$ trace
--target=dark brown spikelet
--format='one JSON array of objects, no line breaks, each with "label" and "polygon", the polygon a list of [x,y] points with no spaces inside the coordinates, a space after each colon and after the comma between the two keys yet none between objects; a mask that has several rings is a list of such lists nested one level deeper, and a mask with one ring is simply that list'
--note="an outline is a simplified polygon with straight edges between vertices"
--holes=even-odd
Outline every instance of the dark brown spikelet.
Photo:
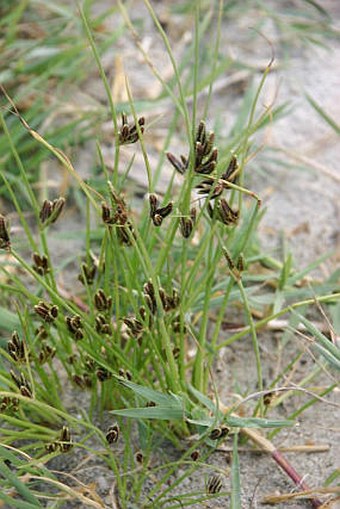
[{"label": "dark brown spikelet", "polygon": [[179,224],[180,230],[181,233],[184,238],[189,238],[193,230],[194,225],[196,221],[196,210],[197,209],[193,208],[190,211],[190,217],[185,216],[181,216]]},{"label": "dark brown spikelet", "polygon": [[93,284],[96,272],[96,267],[92,262],[88,263],[84,262],[81,265],[81,271],[79,275],[78,276],[78,280],[84,285],[91,285]]},{"label": "dark brown spikelet", "polygon": [[132,380],[132,375],[129,371],[122,368],[119,368],[118,372],[119,376],[126,379],[130,381]]},{"label": "dark brown spikelet", "polygon": [[230,183],[234,183],[236,182],[239,169],[238,161],[236,155],[232,155],[231,159],[227,168],[226,171],[222,174],[220,178],[225,181],[232,182]]},{"label": "dark brown spikelet", "polygon": [[197,173],[205,175],[210,175],[214,170],[216,166],[217,162],[218,152],[217,148],[214,148],[208,158],[203,161],[204,153],[203,149],[201,147],[201,153],[203,153],[203,156],[199,158],[199,161],[196,161],[195,170]]},{"label": "dark brown spikelet", "polygon": [[180,355],[180,348],[178,347],[174,347],[172,351],[174,359],[178,359]]},{"label": "dark brown spikelet", "polygon": [[150,407],[155,407],[156,405],[156,403],[152,401],[148,401],[145,406],[145,407],[149,408]]},{"label": "dark brown spikelet", "polygon": [[119,242],[124,245],[131,246],[136,237],[134,229],[131,223],[127,222],[126,224],[120,226],[116,229]]},{"label": "dark brown spikelet", "polygon": [[163,288],[159,288],[159,294],[162,304],[164,311],[168,312],[178,307],[180,301],[178,291],[175,289],[172,290],[172,295],[168,295]]},{"label": "dark brown spikelet", "polygon": [[11,339],[8,343],[7,347],[9,354],[15,362],[24,362],[25,360],[25,345],[24,341],[20,339],[18,334],[16,330],[12,333],[12,337]]},{"label": "dark brown spikelet", "polygon": [[109,207],[104,201],[102,204],[102,218],[104,223],[108,225],[116,225],[116,231],[119,242],[126,245],[132,245],[135,238],[135,232],[132,224],[130,220],[128,210],[124,198],[118,194],[110,182],[108,182],[110,192],[114,206],[113,208]]},{"label": "dark brown spikelet", "polygon": [[200,454],[198,450],[194,450],[191,454],[191,456],[190,456],[192,460],[193,461],[197,461],[199,459],[200,455]]},{"label": "dark brown spikelet", "polygon": [[43,343],[40,351],[38,355],[38,361],[40,365],[41,365],[53,359],[56,353],[56,348],[49,346],[51,345],[45,344]]},{"label": "dark brown spikelet", "polygon": [[111,335],[112,333],[112,328],[110,324],[107,320],[105,316],[102,314],[98,314],[95,319],[95,323],[96,331],[100,334],[106,334]]},{"label": "dark brown spikelet", "polygon": [[214,494],[218,493],[222,490],[223,484],[222,477],[219,475],[213,475],[208,478],[208,480],[206,484],[206,492],[209,494]]},{"label": "dark brown spikelet", "polygon": [[0,413],[8,411],[16,412],[18,410],[19,406],[19,399],[6,396],[4,397],[3,397],[0,403]]},{"label": "dark brown spikelet", "polygon": [[40,255],[37,253],[33,253],[32,258],[33,262],[32,267],[38,274],[42,276],[48,273],[49,272],[48,259],[46,255]]},{"label": "dark brown spikelet", "polygon": [[185,173],[188,167],[189,161],[186,157],[182,155],[180,156],[180,160],[175,157],[172,153],[168,152],[166,154],[167,158],[172,165],[175,169],[178,172],[182,175]]},{"label": "dark brown spikelet", "polygon": [[[121,117],[122,119],[122,124],[121,128],[119,132],[119,137],[118,137],[120,145],[137,143],[139,136],[138,129],[136,123],[128,123],[126,114],[122,113]],[[141,117],[137,119],[137,125],[138,123],[140,133],[142,134],[144,133],[145,117]]]},{"label": "dark brown spikelet", "polygon": [[193,227],[193,226],[192,222],[190,218],[182,217],[180,219],[180,231],[183,237],[185,238],[189,238],[191,234]]},{"label": "dark brown spikelet", "polygon": [[220,179],[216,179],[212,177],[208,177],[200,182],[196,185],[196,189],[198,189],[198,194],[204,195],[208,197],[212,200],[220,196],[226,187],[224,181]]},{"label": "dark brown spikelet", "polygon": [[144,326],[143,325],[137,318],[133,317],[125,317],[127,318],[123,318],[123,322],[127,327],[129,336],[138,340],[140,339],[142,335],[144,330]]},{"label": "dark brown spikelet", "polygon": [[235,224],[238,220],[239,216],[239,212],[238,211],[234,211],[229,205],[226,199],[223,198],[218,201],[217,206],[218,218],[222,223],[226,225]]},{"label": "dark brown spikelet", "polygon": [[62,453],[66,453],[70,451],[73,447],[73,445],[70,430],[68,426],[63,426],[59,438],[53,442],[49,443],[45,445],[45,448],[48,453],[52,453],[57,451],[58,450]]},{"label": "dark brown spikelet", "polygon": [[27,380],[24,374],[21,371],[20,375],[16,375],[14,371],[10,369],[10,374],[14,382],[22,395],[29,398],[32,398],[32,394],[33,395],[30,383]]},{"label": "dark brown spikelet", "polygon": [[224,426],[219,426],[221,427],[215,428],[210,432],[209,437],[212,440],[218,440],[227,436],[229,436],[228,435],[230,431],[228,427]]},{"label": "dark brown spikelet", "polygon": [[158,197],[154,194],[153,193],[149,195],[150,214],[150,218],[153,218],[155,214],[158,207],[158,202],[159,204]]},{"label": "dark brown spikelet", "polygon": [[101,205],[102,209],[102,219],[105,224],[114,224],[116,221],[116,219],[114,215],[112,215],[112,211],[110,207],[104,202],[103,201]]},{"label": "dark brown spikelet", "polygon": [[229,225],[236,224],[239,218],[239,211],[235,211],[231,208],[226,200],[223,198],[218,200],[214,209],[209,202],[207,207],[207,211],[209,215],[212,219],[217,220],[228,226]]},{"label": "dark brown spikelet", "polygon": [[157,305],[153,283],[149,281],[143,285],[143,290],[145,301],[150,310],[151,313],[154,314],[157,312]]},{"label": "dark brown spikelet", "polygon": [[0,215],[0,249],[9,250],[10,250],[10,244],[11,246],[8,230],[7,222],[5,218],[6,217],[1,214]]},{"label": "dark brown spikelet", "polygon": [[69,452],[72,449],[73,445],[70,430],[68,426],[63,426],[60,436],[60,438],[58,442],[57,441],[60,451],[63,453]]},{"label": "dark brown spikelet", "polygon": [[200,174],[209,175],[214,171],[217,163],[218,155],[218,149],[215,147],[213,147],[214,141],[214,132],[207,133],[206,130],[205,122],[201,121],[199,124],[196,135],[195,146],[194,168],[195,172]]},{"label": "dark brown spikelet", "polygon": [[51,323],[54,322],[58,315],[58,306],[49,304],[43,301],[39,301],[39,303],[38,304],[34,306],[34,310],[37,315],[39,315],[40,318],[47,323]]},{"label": "dark brown spikelet", "polygon": [[103,367],[101,367],[97,369],[96,374],[97,378],[100,382],[104,382],[112,378],[112,376],[110,372],[105,368]]},{"label": "dark brown spikelet", "polygon": [[139,451],[135,453],[134,458],[137,464],[138,464],[142,465],[144,461],[144,454],[143,456],[142,452]]},{"label": "dark brown spikelet", "polygon": [[119,426],[117,423],[115,423],[107,429],[106,435],[106,439],[109,445],[117,442],[118,440],[120,431]]},{"label": "dark brown spikelet", "polygon": [[112,297],[110,296],[106,296],[103,290],[99,289],[96,293],[94,297],[94,303],[97,310],[102,311],[110,311],[110,310],[112,306]]},{"label": "dark brown spikelet", "polygon": [[154,194],[150,194],[149,196],[150,212],[150,216],[155,226],[160,226],[162,223],[164,218],[166,217],[172,212],[173,208],[173,202],[169,202],[166,206],[162,207],[158,207],[159,202],[157,196]]},{"label": "dark brown spikelet", "polygon": [[83,325],[80,315],[72,315],[74,316],[69,316],[65,317],[65,321],[68,329],[74,337],[76,341],[82,340],[84,336]]},{"label": "dark brown spikelet", "polygon": [[46,200],[44,201],[42,206],[40,212],[39,216],[42,224],[46,226],[56,221],[60,215],[64,207],[66,199],[62,197],[60,197],[53,200],[54,201]]},{"label": "dark brown spikelet", "polygon": [[263,402],[265,406],[270,406],[273,401],[275,398],[275,392],[270,392],[266,394],[265,394],[263,398]]},{"label": "dark brown spikelet", "polygon": [[56,443],[54,442],[50,443],[45,444],[45,449],[47,453],[52,453],[56,452],[57,448],[58,448]]}]

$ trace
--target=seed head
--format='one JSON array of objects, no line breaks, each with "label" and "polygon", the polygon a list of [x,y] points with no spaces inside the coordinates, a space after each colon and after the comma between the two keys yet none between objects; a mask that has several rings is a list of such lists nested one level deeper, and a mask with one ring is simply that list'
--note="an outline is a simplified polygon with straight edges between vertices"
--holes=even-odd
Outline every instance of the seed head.
[{"label": "seed head", "polygon": [[[122,126],[119,132],[119,145],[127,144],[131,144],[137,142],[139,138],[138,129],[136,123],[128,123],[126,114],[123,112],[121,116],[122,120]],[[140,117],[137,121],[139,128],[140,133],[142,134],[144,133],[145,117]]]},{"label": "seed head", "polygon": [[12,337],[7,346],[9,354],[15,362],[24,362],[25,360],[25,345],[24,341],[20,339],[18,334],[16,330],[12,333]]},{"label": "seed head", "polygon": [[41,256],[37,253],[33,253],[32,257],[33,261],[33,265],[32,266],[35,271],[40,275],[42,276],[48,273],[49,272],[48,259],[46,255],[41,255]]},{"label": "seed head", "polygon": [[206,485],[206,490],[208,494],[214,494],[218,493],[222,490],[223,484],[222,477],[219,475],[213,475],[209,477],[209,478]]},{"label": "seed head", "polygon": [[64,207],[66,199],[62,197],[59,197],[52,201],[48,200],[44,201],[39,215],[41,222],[44,226],[46,226],[56,221],[60,215]]},{"label": "seed head", "polygon": [[34,306],[34,310],[46,323],[50,323],[54,322],[58,315],[58,310],[59,312],[58,306],[49,304],[43,301],[39,301],[39,303],[38,304]]},{"label": "seed head", "polygon": [[120,431],[119,426],[116,422],[115,424],[109,427],[106,434],[106,439],[109,444],[116,443],[118,440]]}]

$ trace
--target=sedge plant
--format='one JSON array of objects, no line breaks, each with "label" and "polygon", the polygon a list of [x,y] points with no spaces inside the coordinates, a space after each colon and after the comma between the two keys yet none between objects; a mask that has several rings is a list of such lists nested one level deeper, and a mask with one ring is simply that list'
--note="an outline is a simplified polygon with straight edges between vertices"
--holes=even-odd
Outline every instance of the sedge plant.
[{"label": "sedge plant", "polygon": [[[124,105],[114,103],[87,8],[79,8],[85,39],[91,48],[107,97],[114,133],[114,162],[111,170],[106,166],[101,148],[97,143],[98,164],[101,172],[100,185],[86,181],[60,146],[41,133],[2,86],[7,105],[0,113],[4,139],[9,148],[33,219],[29,221],[8,170],[1,170],[2,184],[20,223],[20,235],[13,233],[5,214],[0,214],[1,290],[4,297],[0,309],[7,332],[1,344],[0,386],[1,416],[4,424],[1,451],[1,473],[4,480],[4,502],[19,497],[15,507],[44,507],[41,485],[47,486],[47,498],[58,505],[68,494],[93,507],[102,507],[96,498],[73,491],[48,466],[52,460],[77,448],[95,456],[114,473],[116,490],[122,507],[184,507],[216,497],[229,496],[233,508],[240,507],[239,436],[249,439],[271,454],[297,484],[302,479],[266,438],[261,439],[255,428],[272,429],[270,439],[285,426],[293,426],[298,410],[286,419],[278,419],[268,396],[277,392],[284,399],[298,389],[310,396],[310,403],[335,389],[334,377],[320,396],[303,387],[320,374],[316,368],[300,386],[281,389],[280,384],[298,360],[298,356],[265,388],[259,335],[265,326],[289,312],[292,329],[301,323],[313,339],[312,349],[320,359],[318,368],[328,372],[339,369],[339,351],[305,316],[309,305],[337,303],[339,296],[332,280],[308,289],[297,285],[312,267],[302,271],[293,270],[289,256],[282,263],[261,252],[255,235],[261,216],[261,197],[246,186],[247,165],[257,151],[252,137],[283,111],[269,107],[259,111],[259,97],[272,64],[270,60],[256,89],[247,95],[248,113],[246,121],[240,121],[229,142],[220,149],[217,135],[207,127],[213,81],[219,74],[219,44],[224,2],[217,4],[217,35],[213,57],[208,69],[209,85],[203,118],[198,113],[198,96],[207,81],[201,76],[200,53],[206,31],[214,21],[210,11],[196,5],[194,38],[188,54],[194,57],[193,73],[188,77],[173,55],[171,45],[150,1],[143,1],[165,48],[173,69],[173,80],[167,83],[145,53],[146,62],[162,86],[161,98],[171,99],[174,108],[157,170],[152,171],[145,134],[153,130],[132,94],[128,78],[125,83],[128,102]],[[83,232],[85,250],[77,261],[77,271],[67,276],[67,285],[60,283],[60,265],[54,263],[49,241],[67,224],[68,196],[60,195],[41,198],[30,181],[25,154],[17,142],[24,134],[35,147],[43,147],[72,178],[82,200],[85,217]],[[245,412],[241,415],[238,404],[221,402],[214,368],[219,351],[250,335],[253,362],[256,367],[258,393],[244,399]],[[121,150],[134,148],[142,154],[147,183],[144,200],[134,205],[126,187],[135,155],[122,169]],[[231,433],[234,437],[231,490],[224,490],[224,479],[230,472],[210,472],[209,453]],[[157,436],[164,436],[179,448],[194,435],[196,439],[177,460],[149,468],[149,462]],[[196,495],[171,493],[191,473],[205,468],[208,472],[203,490]],[[78,416],[73,415],[62,397],[65,384],[87,396]],[[226,337],[222,333],[226,310],[241,310],[242,328]],[[177,127],[186,143],[185,154],[168,150]],[[129,33],[137,35],[127,7],[118,0],[118,6]],[[172,174],[167,187],[158,192],[158,180],[164,164]],[[187,466],[184,474],[169,488],[163,488],[180,464]],[[150,476],[157,476],[153,487],[145,498],[143,488]],[[111,448],[120,440],[125,443],[119,461]],[[138,445],[129,441],[134,432],[130,419],[137,421]],[[113,422],[103,430],[103,419],[112,415]],[[257,274],[253,267],[263,266],[269,271]],[[15,476],[8,467],[8,462],[17,466]],[[144,52],[136,36],[137,49]],[[313,497],[314,507],[322,503]]]}]

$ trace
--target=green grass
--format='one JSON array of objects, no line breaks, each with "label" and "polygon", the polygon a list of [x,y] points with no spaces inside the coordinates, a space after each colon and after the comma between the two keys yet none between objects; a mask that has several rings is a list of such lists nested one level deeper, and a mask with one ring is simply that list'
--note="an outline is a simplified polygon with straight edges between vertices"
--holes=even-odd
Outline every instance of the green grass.
[{"label": "green grass", "polygon": [[[323,282],[304,287],[301,282],[322,260],[296,271],[288,254],[282,262],[262,251],[256,233],[262,214],[260,197],[247,187],[247,163],[257,152],[254,135],[285,112],[284,105],[261,109],[261,92],[272,65],[269,61],[257,86],[251,81],[236,121],[226,140],[216,129],[215,139],[205,124],[215,124],[210,108],[214,82],[226,71],[237,72],[244,64],[226,59],[219,44],[224,16],[240,16],[236,6],[215,2],[184,2],[181,10],[193,13],[193,39],[178,62],[167,35],[150,1],[143,1],[172,66],[173,77],[166,81],[146,54],[147,64],[162,86],[157,99],[141,101],[133,99],[131,83],[126,81],[127,103],[116,103],[111,96],[111,84],[102,63],[102,53],[122,38],[136,40],[136,51],[144,52],[137,36],[143,29],[133,20],[130,5],[119,1],[115,7],[94,19],[91,14],[91,1],[86,1],[79,12],[47,2],[19,2],[3,7],[2,33],[6,66],[0,71],[4,92],[2,98],[0,148],[2,201],[16,227],[11,228],[4,213],[0,217],[0,322],[0,397],[2,428],[0,454],[1,500],[16,507],[67,507],[66,496],[92,507],[102,507],[91,493],[75,489],[52,468],[59,455],[91,456],[113,473],[121,507],[184,507],[225,496],[234,508],[241,507],[239,436],[254,440],[253,427],[272,438],[293,421],[304,409],[316,402],[320,392],[312,389],[323,371],[329,375],[321,394],[328,394],[335,388],[334,375],[340,364],[338,349],[315,326],[308,313],[318,305],[333,310],[340,305],[336,273]],[[302,324],[312,339],[311,349],[319,361],[311,373],[268,405],[264,397],[285,385],[285,376],[294,371],[299,355],[290,360],[272,380],[263,381],[264,358],[260,348],[260,332],[274,319],[286,316],[290,329],[282,334],[282,349],[292,341],[290,332]],[[258,391],[254,396],[236,379],[241,399],[245,399],[243,415],[238,415],[239,403],[221,401],[215,365],[220,349],[237,344],[250,335],[249,363],[256,367]],[[112,168],[106,168],[98,135],[96,167],[89,178],[84,179],[73,161],[73,148],[96,136],[94,128],[109,118],[115,132]],[[71,119],[63,113],[70,86],[80,89],[89,78],[88,72],[100,76],[108,103],[87,111],[77,110]],[[171,100],[167,121],[168,128],[154,169],[144,135],[153,133],[147,115],[165,100]],[[122,171],[122,145],[131,142],[132,152],[142,153],[148,199],[136,203],[128,176],[134,156]],[[294,14],[304,20],[303,30],[294,20],[284,28],[308,41],[318,34],[314,23],[328,27],[326,13],[314,2],[306,2],[311,8],[305,20],[302,10]],[[208,461],[211,453],[228,433],[234,435],[232,471],[219,471]],[[44,175],[43,164],[51,159],[72,184],[58,197]],[[56,260],[52,245],[66,245],[80,235],[83,241],[81,257]],[[306,400],[286,419],[279,418],[275,408],[298,390],[305,391]],[[191,475],[209,475],[200,493],[181,492],[181,484]],[[155,466],[156,451],[166,439],[177,450],[174,462],[169,458]],[[163,166],[173,169],[173,176],[162,193],[154,193]],[[67,217],[73,206],[82,217],[80,226],[74,235],[68,231]],[[235,333],[223,332],[227,311],[234,314],[243,327]],[[20,36],[25,23],[41,28],[35,41]],[[168,150],[178,139],[178,132],[187,149],[183,159]],[[102,29],[106,16],[123,16],[113,32]],[[64,387],[77,398],[78,412],[73,411],[63,397]],[[310,103],[334,129],[335,123],[309,98]],[[175,186],[173,162],[181,174],[181,186]],[[208,86],[204,106],[199,105],[199,93]],[[110,415],[116,424],[110,430],[103,423]],[[231,477],[231,490],[225,490],[224,478]],[[146,495],[145,487],[151,479],[153,486]],[[184,473],[175,478],[179,466]],[[208,38],[215,33],[214,46]],[[269,13],[277,23],[277,13]]]}]

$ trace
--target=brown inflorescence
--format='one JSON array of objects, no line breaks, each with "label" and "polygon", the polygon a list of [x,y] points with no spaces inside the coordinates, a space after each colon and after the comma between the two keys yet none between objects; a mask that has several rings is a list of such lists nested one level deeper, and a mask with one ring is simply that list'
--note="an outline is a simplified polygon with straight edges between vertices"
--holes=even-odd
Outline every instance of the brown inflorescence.
[{"label": "brown inflorescence", "polygon": [[8,341],[7,347],[9,355],[10,355],[15,362],[24,362],[25,360],[25,342],[19,338],[17,331],[14,331],[12,334],[11,340]]},{"label": "brown inflorescence", "polygon": [[33,253],[32,258],[33,262],[32,267],[38,274],[42,276],[47,274],[49,272],[48,259],[46,255],[40,255],[37,253]]},{"label": "brown inflorescence", "polygon": [[[141,117],[137,119],[137,125],[135,122],[131,123],[128,123],[127,117],[125,113],[122,113],[121,117],[122,119],[122,124],[121,128],[119,132],[118,140],[120,145],[128,144],[132,144],[137,142],[139,138],[138,129],[142,135],[144,132],[145,118]],[[139,128],[140,129],[136,128],[138,123]]]},{"label": "brown inflorescence", "polygon": [[156,195],[154,194],[150,194],[149,196],[150,212],[150,217],[152,220],[154,225],[159,227],[162,223],[164,218],[166,217],[172,212],[173,208],[173,202],[169,202],[166,206],[162,207],[159,207],[159,201]]},{"label": "brown inflorescence", "polygon": [[40,211],[39,215],[41,222],[44,226],[55,222],[59,217],[64,207],[66,199],[62,197],[60,197],[53,200],[54,201],[46,200],[44,201]]},{"label": "brown inflorescence", "polygon": [[33,307],[36,314],[40,316],[41,319],[47,323],[51,323],[54,322],[58,315],[58,306],[50,304],[47,303],[43,301],[39,301],[39,303]]}]

